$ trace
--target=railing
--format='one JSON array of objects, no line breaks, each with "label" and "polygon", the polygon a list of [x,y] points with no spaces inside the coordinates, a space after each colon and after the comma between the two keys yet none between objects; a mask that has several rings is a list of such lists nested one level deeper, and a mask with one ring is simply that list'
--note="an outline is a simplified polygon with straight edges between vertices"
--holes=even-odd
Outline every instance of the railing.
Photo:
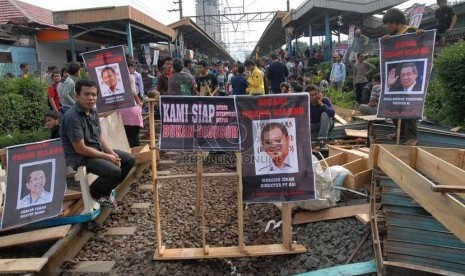
[{"label": "railing", "polygon": [[[29,67],[29,74],[33,75],[37,75],[38,77],[42,77],[44,73],[48,70],[48,67],[53,65],[56,66],[58,71],[61,71],[62,68],[66,66],[66,64],[64,63],[42,62],[37,62],[33,63],[27,63]],[[20,62],[14,62],[10,63],[0,63],[0,78],[4,77],[6,74],[10,73],[14,75],[16,77],[22,73],[22,71],[20,68]]]}]

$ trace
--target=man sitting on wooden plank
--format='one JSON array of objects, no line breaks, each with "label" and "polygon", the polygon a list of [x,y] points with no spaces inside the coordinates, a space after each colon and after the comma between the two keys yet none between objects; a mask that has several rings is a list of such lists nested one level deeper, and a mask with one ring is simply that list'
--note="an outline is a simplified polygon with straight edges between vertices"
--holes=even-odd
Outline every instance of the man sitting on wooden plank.
[{"label": "man sitting on wooden plank", "polygon": [[328,148],[325,143],[328,138],[329,132],[333,129],[334,125],[334,121],[335,111],[329,99],[323,96],[319,90],[319,87],[315,85],[310,85],[305,88],[305,92],[309,93],[310,97],[310,109],[311,129],[311,133],[312,141],[315,137],[318,140],[320,151],[328,151]]},{"label": "man sitting on wooden plank", "polygon": [[88,172],[92,173],[99,176],[90,187],[90,194],[99,204],[109,207],[116,207],[116,202],[111,192],[127,175],[135,164],[135,160],[133,156],[126,152],[112,149],[102,134],[98,114],[95,108],[97,97],[97,88],[95,82],[88,80],[81,80],[76,83],[76,102],[64,115],[62,120],[61,137],[67,165],[76,170],[80,166],[86,166]]}]

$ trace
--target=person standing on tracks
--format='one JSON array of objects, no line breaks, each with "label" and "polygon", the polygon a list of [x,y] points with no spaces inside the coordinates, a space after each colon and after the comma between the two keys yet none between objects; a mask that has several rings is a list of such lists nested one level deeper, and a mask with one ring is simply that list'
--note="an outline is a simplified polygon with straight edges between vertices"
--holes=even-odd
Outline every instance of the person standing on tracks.
[{"label": "person standing on tracks", "polygon": [[354,66],[354,78],[355,98],[358,105],[362,104],[361,103],[362,97],[362,93],[363,89],[368,82],[367,75],[370,75],[376,68],[375,66],[369,63],[364,60],[365,58],[364,54],[360,52],[361,53],[357,53],[357,61]]},{"label": "person standing on tracks", "polygon": [[247,92],[250,95],[264,95],[265,93],[264,82],[264,77],[262,72],[258,69],[253,60],[249,59],[244,62],[244,65],[247,69],[247,73],[246,73],[248,85]]},{"label": "person standing on tracks", "polygon": [[61,130],[61,139],[67,165],[76,170],[81,166],[86,166],[87,171],[98,176],[90,187],[90,196],[102,206],[113,207],[117,207],[117,204],[112,194],[112,190],[118,186],[126,177],[135,164],[135,158],[130,154],[120,150],[112,149],[103,134],[100,124],[98,113],[95,107],[97,98],[97,87],[95,82],[90,80],[78,80],[75,86],[76,90],[76,102],[64,115],[62,119]]},{"label": "person standing on tracks", "polygon": [[288,70],[285,64],[280,61],[279,61],[278,57],[275,53],[271,53],[270,57],[272,61],[268,68],[267,73],[267,77],[271,82],[271,91],[273,94],[277,94],[281,93],[280,88],[280,84],[285,81],[289,74]]},{"label": "person standing on tracks", "polygon": [[168,80],[173,74],[173,58],[169,56],[165,58],[164,65],[164,71],[160,76],[158,79],[157,87],[157,91],[159,91],[161,95],[163,95],[167,93],[168,89]]},{"label": "person standing on tracks", "polygon": [[[389,39],[391,35],[400,35],[408,33],[414,33],[421,34],[424,30],[418,30],[414,27],[409,27],[407,24],[407,20],[404,13],[398,9],[394,8],[387,11],[383,17],[382,21],[389,34],[385,35],[382,39]],[[405,144],[410,146],[414,146],[418,143],[417,124],[417,119],[403,119],[401,123],[400,138],[406,140]],[[396,128],[396,132],[388,135],[388,139],[396,139],[397,135],[398,119],[393,119]]]}]

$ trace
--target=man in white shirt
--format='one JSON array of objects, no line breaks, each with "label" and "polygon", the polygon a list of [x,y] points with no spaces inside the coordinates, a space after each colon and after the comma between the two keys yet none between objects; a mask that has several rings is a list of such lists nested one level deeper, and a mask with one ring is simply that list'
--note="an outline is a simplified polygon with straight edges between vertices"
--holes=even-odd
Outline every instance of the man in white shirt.
[{"label": "man in white shirt", "polygon": [[264,126],[261,132],[261,141],[263,148],[267,155],[271,158],[271,162],[264,166],[258,169],[257,174],[261,175],[267,173],[275,174],[280,173],[291,173],[298,172],[298,168],[291,162],[289,152],[290,137],[286,128],[283,124],[274,122],[275,123],[270,123]]},{"label": "man in white shirt", "polygon": [[118,78],[116,72],[112,67],[108,66],[104,68],[103,68],[101,72],[101,77],[104,83],[107,87],[103,87],[101,93],[102,91],[102,97],[105,97],[118,94],[124,93],[124,89],[122,88],[120,83],[118,82]]},{"label": "man in white shirt", "polygon": [[28,179],[26,183],[26,187],[29,191],[29,194],[22,198],[18,203],[17,209],[25,208],[34,205],[43,204],[48,203],[52,201],[52,194],[44,190],[46,182],[46,178],[45,174],[43,170],[35,170],[29,174]]}]

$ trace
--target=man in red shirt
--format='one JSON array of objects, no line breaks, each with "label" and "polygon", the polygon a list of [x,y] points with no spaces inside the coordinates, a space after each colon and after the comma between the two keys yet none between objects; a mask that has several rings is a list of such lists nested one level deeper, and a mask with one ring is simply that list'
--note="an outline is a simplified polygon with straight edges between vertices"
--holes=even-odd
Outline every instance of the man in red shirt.
[{"label": "man in red shirt", "polygon": [[60,106],[60,102],[58,92],[58,84],[59,84],[61,80],[61,76],[59,72],[53,72],[51,78],[52,76],[52,83],[48,86],[47,93],[48,97],[48,101],[50,109],[51,110],[56,112],[59,113]]}]

